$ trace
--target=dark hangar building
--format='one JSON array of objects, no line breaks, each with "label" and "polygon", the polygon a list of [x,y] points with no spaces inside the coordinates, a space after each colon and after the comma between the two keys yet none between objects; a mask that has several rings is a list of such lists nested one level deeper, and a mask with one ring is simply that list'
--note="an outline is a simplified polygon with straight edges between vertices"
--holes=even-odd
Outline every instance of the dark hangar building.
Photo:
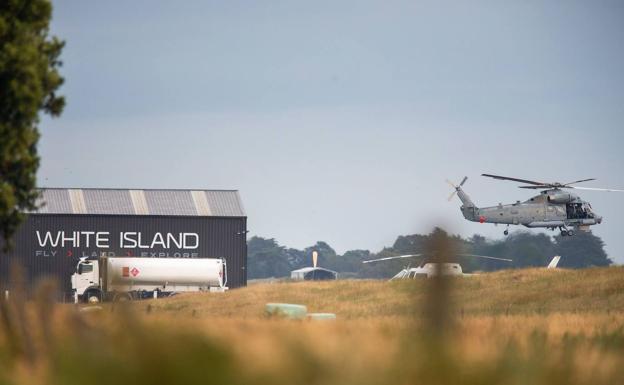
[{"label": "dark hangar building", "polygon": [[[29,214],[14,238],[14,248],[10,253],[0,253],[0,292],[24,285],[31,294],[40,279],[53,278],[58,282],[60,300],[72,301],[71,277],[80,258],[96,259],[103,255],[111,256],[191,258],[225,258],[227,265],[227,287],[234,288],[246,285],[247,248],[246,243],[247,219],[238,191],[232,190],[177,190],[41,188],[41,208],[36,212]],[[21,279],[12,275],[10,267],[16,263],[22,266],[24,275]]]}]

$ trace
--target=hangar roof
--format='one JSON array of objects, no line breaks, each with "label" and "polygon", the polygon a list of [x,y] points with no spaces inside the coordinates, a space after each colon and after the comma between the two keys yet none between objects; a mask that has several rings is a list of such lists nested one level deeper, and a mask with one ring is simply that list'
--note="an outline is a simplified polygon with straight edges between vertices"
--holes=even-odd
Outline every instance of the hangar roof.
[{"label": "hangar roof", "polygon": [[42,188],[38,206],[41,207],[34,213],[47,214],[92,214],[115,215],[144,215],[244,217],[246,216],[239,194],[237,190],[188,190],[144,189],[120,189],[86,188],[81,189],[67,188]]},{"label": "hangar roof", "polygon": [[337,279],[338,273],[334,271],[320,267],[306,267],[291,271],[291,279],[298,280],[318,280]]},{"label": "hangar roof", "polygon": [[291,273],[307,273],[313,271],[323,271],[330,272],[336,274],[337,272],[332,270],[320,267],[306,267],[302,268],[291,271]]}]

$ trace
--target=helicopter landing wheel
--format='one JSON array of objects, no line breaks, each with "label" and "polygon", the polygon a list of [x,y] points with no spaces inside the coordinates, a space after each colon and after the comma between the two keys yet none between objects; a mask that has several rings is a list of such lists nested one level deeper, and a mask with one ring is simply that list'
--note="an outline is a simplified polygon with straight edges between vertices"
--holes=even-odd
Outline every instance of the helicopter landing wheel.
[{"label": "helicopter landing wheel", "polygon": [[568,236],[572,236],[574,235],[574,231],[572,230],[568,230],[567,233]]},{"label": "helicopter landing wheel", "polygon": [[509,232],[508,230],[504,230],[503,234],[506,236],[510,233]]},{"label": "helicopter landing wheel", "polygon": [[569,235],[569,231],[564,229],[562,229],[561,232],[561,236],[565,236],[564,237]]}]

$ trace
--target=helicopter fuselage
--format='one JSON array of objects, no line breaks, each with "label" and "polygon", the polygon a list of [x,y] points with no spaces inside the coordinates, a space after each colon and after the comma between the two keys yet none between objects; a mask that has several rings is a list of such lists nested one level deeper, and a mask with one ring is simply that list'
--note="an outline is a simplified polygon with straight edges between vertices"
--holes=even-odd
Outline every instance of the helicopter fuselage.
[{"label": "helicopter fuselage", "polygon": [[590,204],[574,194],[569,193],[559,189],[546,190],[524,202],[518,201],[512,204],[500,204],[496,206],[479,208],[469,203],[461,206],[462,215],[468,220],[475,222],[514,225],[523,225],[530,228],[561,228],[574,227],[580,230],[589,231],[589,226],[601,223],[602,217],[593,212]]}]

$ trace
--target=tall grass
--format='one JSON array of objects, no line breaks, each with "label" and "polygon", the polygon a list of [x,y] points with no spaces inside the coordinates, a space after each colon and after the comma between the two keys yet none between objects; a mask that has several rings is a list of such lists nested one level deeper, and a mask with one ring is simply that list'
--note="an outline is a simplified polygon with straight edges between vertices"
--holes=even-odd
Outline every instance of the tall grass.
[{"label": "tall grass", "polygon": [[[9,301],[0,301],[0,384],[290,384],[476,384],[491,383],[514,384],[621,384],[624,373],[624,322],[622,284],[624,272],[620,267],[580,271],[558,271],[532,270],[503,272],[468,278],[401,282],[349,281],[314,283],[286,283],[259,285],[219,295],[183,295],[169,299],[102,306],[101,310],[85,312],[79,307],[55,304],[48,297],[52,283],[43,283],[34,301],[26,301],[15,289]],[[263,317],[263,305],[272,301],[305,303],[311,311],[337,312],[338,320],[334,322],[290,321]]]}]

